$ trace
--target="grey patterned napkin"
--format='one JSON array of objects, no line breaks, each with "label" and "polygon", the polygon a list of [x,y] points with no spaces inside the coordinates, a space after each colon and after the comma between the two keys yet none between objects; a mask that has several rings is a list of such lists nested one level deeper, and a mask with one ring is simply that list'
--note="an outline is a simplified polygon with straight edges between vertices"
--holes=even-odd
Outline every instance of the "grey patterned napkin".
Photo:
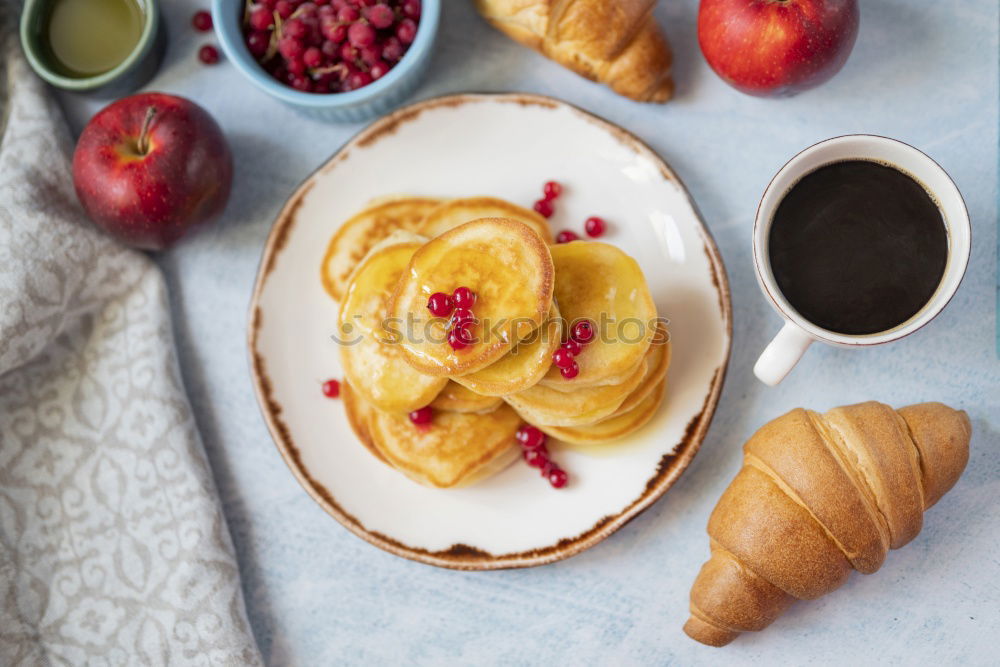
[{"label": "grey patterned napkin", "polygon": [[247,621],[232,544],[176,364],[164,280],[148,257],[117,245],[86,222],[74,196],[70,167],[71,145],[61,115],[23,59],[14,34],[16,3],[0,1],[0,103],[4,125],[0,129],[0,665],[116,664],[260,664],[260,658]]}]

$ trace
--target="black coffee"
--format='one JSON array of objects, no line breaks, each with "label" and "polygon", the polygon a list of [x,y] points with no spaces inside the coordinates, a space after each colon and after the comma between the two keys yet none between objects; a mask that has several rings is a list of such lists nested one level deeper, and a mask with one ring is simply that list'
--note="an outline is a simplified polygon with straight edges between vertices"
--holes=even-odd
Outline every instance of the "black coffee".
[{"label": "black coffee", "polygon": [[942,215],[932,198],[919,183],[899,170],[870,161],[854,160],[824,166],[802,178],[785,196],[776,211],[771,229],[768,252],[776,283],[791,305],[807,320],[827,330],[848,335],[870,334],[889,330],[913,317],[931,298],[943,277],[948,253],[948,237]]}]

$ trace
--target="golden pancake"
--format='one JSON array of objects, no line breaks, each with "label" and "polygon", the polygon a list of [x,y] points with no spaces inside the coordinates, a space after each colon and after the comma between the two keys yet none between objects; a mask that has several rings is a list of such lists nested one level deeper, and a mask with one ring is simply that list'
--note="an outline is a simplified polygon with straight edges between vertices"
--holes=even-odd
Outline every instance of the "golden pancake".
[{"label": "golden pancake", "polygon": [[342,343],[340,349],[345,378],[362,397],[376,408],[396,412],[408,412],[428,405],[448,383],[446,378],[428,376],[418,372],[403,360],[400,345],[386,342],[387,336],[383,328],[391,293],[413,255],[422,244],[422,240],[398,241],[398,235],[405,234],[416,239],[423,238],[397,231],[391,238],[376,245],[353,274],[339,312],[338,329]]},{"label": "golden pancake", "polygon": [[585,387],[573,392],[564,392],[552,389],[539,384],[524,391],[503,398],[518,411],[526,421],[534,425],[577,426],[592,424],[614,413],[627,398],[640,384],[646,371],[646,360],[640,360],[640,364],[629,378],[623,384]]},{"label": "golden pancake", "polygon": [[468,413],[484,413],[494,411],[503,402],[500,397],[487,396],[481,395],[453,381],[449,381],[430,405],[433,409],[438,410]]},{"label": "golden pancake", "polygon": [[454,381],[479,394],[498,397],[522,391],[535,385],[547,371],[551,363],[551,354],[561,344],[562,322],[557,306],[553,301],[548,320],[497,362],[471,374],[455,377]]},{"label": "golden pancake", "polygon": [[660,324],[657,334],[646,355],[647,368],[642,380],[616,411],[606,419],[613,418],[623,413],[630,411],[650,395],[666,376],[669,368],[671,353],[671,349],[665,326]]},{"label": "golden pancake", "polygon": [[373,410],[367,425],[374,445],[385,460],[416,482],[438,488],[447,488],[472,484],[500,471],[519,457],[520,449],[514,436],[522,422],[516,412],[506,404],[487,414],[435,411],[432,423],[418,426],[412,423],[406,414]]},{"label": "golden pancake", "polygon": [[589,426],[567,427],[541,425],[537,427],[552,437],[571,444],[582,445],[594,445],[619,439],[636,431],[647,423],[657,411],[665,395],[666,379],[664,378],[652,388],[651,392],[631,410]]},{"label": "golden pancake", "polygon": [[428,213],[419,225],[417,231],[423,235],[432,238],[465,223],[476,219],[497,217],[514,219],[524,223],[531,227],[548,243],[552,243],[552,234],[547,220],[535,211],[518,206],[499,198],[482,196],[456,199],[446,201]]},{"label": "golden pancake", "polygon": [[[467,223],[446,232],[427,243],[415,253],[394,292],[389,309],[390,317],[402,327],[401,346],[405,358],[414,368],[425,374],[439,376],[459,376],[477,371],[497,361],[545,321],[552,303],[553,267],[549,249],[540,236],[524,223],[509,219],[487,218]],[[460,286],[468,287],[477,295],[473,311],[479,322],[472,330],[475,339],[465,349],[453,350],[447,341],[447,318],[433,317],[427,309],[428,296],[437,292],[451,293]]]},{"label": "golden pancake", "polygon": [[568,327],[583,319],[589,319],[595,326],[595,336],[576,358],[580,371],[575,378],[568,380],[562,377],[558,368],[553,366],[539,383],[548,387],[574,393],[580,388],[620,383],[646,354],[655,330],[650,324],[658,316],[642,272],[636,261],[614,246],[596,241],[575,241],[552,246],[551,252],[556,272],[555,297]]},{"label": "golden pancake", "polygon": [[430,198],[403,197],[386,200],[382,199],[370,205],[343,223],[330,240],[320,269],[322,284],[329,295],[339,302],[345,293],[348,281],[354,269],[372,247],[398,229],[413,231],[426,214],[439,206],[442,200]]},{"label": "golden pancake", "polygon": [[349,424],[357,437],[369,452],[375,457],[388,465],[386,460],[374,445],[369,426],[371,417],[376,409],[354,392],[346,381],[341,384],[340,396],[344,405]]},{"label": "golden pancake", "polygon": [[[538,384],[557,391],[568,393],[572,393],[579,390],[579,385],[575,385],[562,376],[558,368],[553,366],[547,371]],[[590,387],[614,385],[618,385],[624,382],[633,375],[638,367],[644,362],[645,357],[632,367],[625,370],[621,373],[606,378],[600,384],[588,385]],[[564,327],[568,326],[569,324],[564,318],[563,323]],[[580,360],[578,355],[575,360]]]}]

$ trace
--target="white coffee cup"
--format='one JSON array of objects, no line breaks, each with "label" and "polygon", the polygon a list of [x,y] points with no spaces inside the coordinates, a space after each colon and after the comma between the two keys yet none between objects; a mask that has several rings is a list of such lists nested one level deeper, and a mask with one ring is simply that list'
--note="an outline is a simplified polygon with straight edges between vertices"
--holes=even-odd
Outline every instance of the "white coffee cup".
[{"label": "white coffee cup", "polygon": [[[756,216],[753,234],[753,254],[759,284],[773,307],[785,320],[784,326],[763,352],[754,366],[754,374],[767,385],[776,385],[787,375],[814,341],[842,347],[864,347],[892,342],[913,333],[928,323],[945,307],[957,290],[965,273],[971,250],[971,227],[965,202],[955,183],[937,163],[916,148],[890,138],[868,135],[849,135],[829,139],[809,147],[792,158],[774,177],[763,194]],[[930,300],[911,318],[889,330],[867,335],[847,335],[826,330],[802,317],[790,304],[778,287],[771,268],[768,247],[769,234],[776,209],[790,189],[806,175],[828,164],[859,159],[880,162],[895,167],[921,183],[938,205],[946,226],[948,241],[948,258],[941,282]]]}]

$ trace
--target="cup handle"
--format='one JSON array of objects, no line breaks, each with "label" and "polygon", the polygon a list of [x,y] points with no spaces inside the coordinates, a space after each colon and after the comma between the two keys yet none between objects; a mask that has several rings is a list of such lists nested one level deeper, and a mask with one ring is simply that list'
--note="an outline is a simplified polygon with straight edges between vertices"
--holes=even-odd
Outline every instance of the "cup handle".
[{"label": "cup handle", "polygon": [[758,379],[770,386],[774,386],[781,382],[798,362],[814,340],[798,326],[790,322],[786,322],[784,326],[764,350],[754,366],[754,373]]}]

